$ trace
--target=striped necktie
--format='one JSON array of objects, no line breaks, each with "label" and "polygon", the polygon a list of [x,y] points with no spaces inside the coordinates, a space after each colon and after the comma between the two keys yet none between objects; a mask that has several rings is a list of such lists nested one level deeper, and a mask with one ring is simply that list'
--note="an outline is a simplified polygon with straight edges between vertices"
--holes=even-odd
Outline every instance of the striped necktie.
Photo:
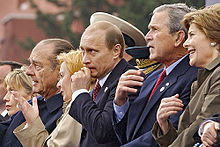
[{"label": "striped necktie", "polygon": [[93,93],[93,100],[94,102],[96,98],[101,87],[99,83],[99,81],[97,81],[94,88]]},{"label": "striped necktie", "polygon": [[157,88],[166,76],[166,70],[164,69],[157,81],[151,93],[148,101],[149,101],[151,97],[156,90]]}]

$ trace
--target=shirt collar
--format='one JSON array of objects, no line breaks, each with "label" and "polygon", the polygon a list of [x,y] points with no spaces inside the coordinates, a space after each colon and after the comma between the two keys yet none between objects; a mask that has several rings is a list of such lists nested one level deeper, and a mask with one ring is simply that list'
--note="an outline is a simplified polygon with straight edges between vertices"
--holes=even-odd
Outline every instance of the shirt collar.
[{"label": "shirt collar", "polygon": [[61,107],[62,107],[63,103],[63,98],[60,92],[56,94],[47,99],[45,99],[41,96],[40,95],[38,96],[37,97],[38,100],[41,101],[45,101],[46,103],[47,109],[48,109],[50,113],[54,112],[55,110]]},{"label": "shirt collar", "polygon": [[215,58],[210,64],[209,64],[205,67],[207,70],[211,70],[217,66],[220,62],[220,57]]},{"label": "shirt collar", "polygon": [[7,112],[9,111],[5,110],[0,114],[4,117],[9,113]]},{"label": "shirt collar", "polygon": [[100,86],[102,87],[109,76],[111,72],[108,73],[108,74],[101,79],[99,81]]},{"label": "shirt collar", "polygon": [[164,67],[166,70],[166,75],[170,75],[168,74],[171,73],[171,72],[177,65],[179,63],[189,54],[184,55],[182,58],[181,58],[172,64],[168,67],[166,67],[168,68]]}]

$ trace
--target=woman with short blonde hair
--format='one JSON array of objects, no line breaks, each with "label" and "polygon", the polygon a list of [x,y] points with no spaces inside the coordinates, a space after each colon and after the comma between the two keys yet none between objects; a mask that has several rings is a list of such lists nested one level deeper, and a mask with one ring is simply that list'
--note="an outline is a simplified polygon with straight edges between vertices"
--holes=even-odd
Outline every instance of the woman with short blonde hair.
[{"label": "woman with short blonde hair", "polygon": [[27,100],[31,99],[32,95],[32,82],[30,77],[26,75],[26,66],[25,68],[24,66],[19,69],[15,69],[7,74],[4,80],[4,86],[7,91],[7,92],[4,98],[3,99],[5,102],[6,110],[8,111],[8,115],[11,116],[20,110],[19,109],[17,106],[17,103],[15,99],[14,98],[13,94],[10,92],[15,91],[17,91],[21,95]]}]

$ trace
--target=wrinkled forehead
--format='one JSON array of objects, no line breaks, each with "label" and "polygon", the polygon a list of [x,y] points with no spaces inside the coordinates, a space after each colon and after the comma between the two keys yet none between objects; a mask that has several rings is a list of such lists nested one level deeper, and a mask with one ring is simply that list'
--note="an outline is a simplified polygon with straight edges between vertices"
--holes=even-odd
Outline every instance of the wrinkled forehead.
[{"label": "wrinkled forehead", "polygon": [[152,15],[150,23],[156,23],[161,24],[159,23],[168,24],[169,19],[167,11],[159,11],[161,12],[156,12]]},{"label": "wrinkled forehead", "polygon": [[30,61],[46,62],[49,62],[49,60],[53,55],[54,51],[53,53],[54,49],[54,45],[50,44],[40,44],[36,46],[32,51],[29,58]]},{"label": "wrinkled forehead", "polygon": [[58,72],[63,73],[70,73],[67,66],[67,63],[65,61],[61,63],[60,67],[60,71]]},{"label": "wrinkled forehead", "polygon": [[117,29],[120,31],[117,27],[109,22],[105,21],[101,21],[94,23],[87,27],[82,36],[83,38],[83,36],[87,36],[89,34],[96,34],[95,36],[99,34],[103,35],[104,34],[107,32],[112,30],[113,31],[114,29],[114,32],[116,28]]},{"label": "wrinkled forehead", "polygon": [[163,29],[161,28],[165,29],[169,29],[169,19],[168,15],[166,11],[160,11],[162,12],[158,12],[154,13],[152,17],[151,16],[151,20],[149,24],[148,23],[148,28],[155,28],[160,29],[158,28]]},{"label": "wrinkled forehead", "polygon": [[92,42],[94,43],[98,41],[103,40],[105,39],[106,31],[104,30],[99,29],[95,30],[86,30],[83,34],[81,38],[80,45],[81,45],[88,42]]}]

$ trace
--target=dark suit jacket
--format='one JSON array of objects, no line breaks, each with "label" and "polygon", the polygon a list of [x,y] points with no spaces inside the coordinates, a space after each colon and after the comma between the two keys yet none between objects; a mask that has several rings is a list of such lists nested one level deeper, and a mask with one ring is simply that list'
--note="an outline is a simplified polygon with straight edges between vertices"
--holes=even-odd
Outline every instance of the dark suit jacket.
[{"label": "dark suit jacket", "polygon": [[94,103],[91,96],[91,93],[83,93],[76,97],[75,101],[72,104],[69,113],[70,115],[82,124],[83,128],[81,136],[81,138],[79,146],[88,147],[96,147],[100,146],[107,147],[113,147],[118,146],[120,145],[112,127],[112,121],[113,105],[113,101],[117,84],[119,79],[121,75],[129,69],[134,69],[134,67],[129,64],[123,59],[116,65],[116,66],[112,71],[102,87],[101,88],[96,98],[96,99]]},{"label": "dark suit jacket", "polygon": [[211,120],[215,121],[219,123],[220,123],[220,113],[215,115],[214,116],[207,119],[204,121]]},{"label": "dark suit jacket", "polygon": [[[197,68],[189,66],[189,58],[187,55],[171,72],[161,83],[156,90],[148,103],[148,99],[155,84],[161,73],[163,69],[156,71],[146,78],[140,92],[139,96],[135,99],[133,103],[131,103],[127,113],[124,117],[119,123],[115,123],[114,128],[119,139],[121,143],[125,146],[132,146],[137,147],[143,146],[148,147],[157,146],[156,142],[153,138],[151,132],[153,125],[156,120],[156,114],[162,98],[169,97],[179,93],[180,97],[185,107],[188,104],[190,96],[190,89],[192,82],[196,80],[197,72]],[[176,128],[178,125],[178,118],[182,112],[179,113],[170,117],[170,120]]]},{"label": "dark suit jacket", "polygon": [[[43,97],[41,96],[39,96],[37,97],[39,110],[39,114],[41,118],[41,119],[45,126],[49,134],[53,131],[56,126],[56,122],[58,118],[59,119],[62,113],[62,109],[63,101],[62,95],[60,93],[53,96],[45,101]],[[16,137],[13,132],[15,128],[16,128],[25,121],[24,117],[21,111],[20,111],[15,115],[13,115],[11,119],[5,122],[0,123],[0,146],[3,147],[22,147],[22,146],[19,141]]]}]

